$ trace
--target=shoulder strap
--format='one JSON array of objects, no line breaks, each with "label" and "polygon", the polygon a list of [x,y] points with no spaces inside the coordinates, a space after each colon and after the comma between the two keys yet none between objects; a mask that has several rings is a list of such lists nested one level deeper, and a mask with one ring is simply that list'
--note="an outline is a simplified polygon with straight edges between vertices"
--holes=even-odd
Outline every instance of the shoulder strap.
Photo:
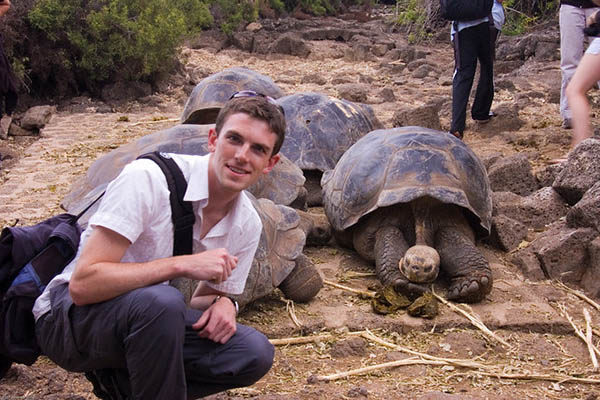
[{"label": "shoulder strap", "polygon": [[170,198],[173,226],[174,224],[174,241],[173,256],[192,253],[193,233],[193,227],[195,219],[191,202],[187,202],[183,200],[187,187],[187,182],[181,170],[174,160],[164,153],[156,151],[138,156],[138,159],[143,158],[149,159],[157,163],[163,172],[166,178],[170,193]]}]

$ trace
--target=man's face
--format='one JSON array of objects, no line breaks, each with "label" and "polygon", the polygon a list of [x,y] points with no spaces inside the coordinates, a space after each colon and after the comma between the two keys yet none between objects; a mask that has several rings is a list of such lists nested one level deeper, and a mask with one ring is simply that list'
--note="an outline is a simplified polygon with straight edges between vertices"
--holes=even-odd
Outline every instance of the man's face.
[{"label": "man's face", "polygon": [[224,189],[232,191],[241,191],[252,185],[264,174],[269,173],[279,159],[279,155],[270,156],[277,139],[277,135],[271,131],[267,122],[253,118],[244,113],[236,113],[228,117],[218,137],[214,128],[209,131],[208,148],[212,154],[212,170],[217,181]]}]

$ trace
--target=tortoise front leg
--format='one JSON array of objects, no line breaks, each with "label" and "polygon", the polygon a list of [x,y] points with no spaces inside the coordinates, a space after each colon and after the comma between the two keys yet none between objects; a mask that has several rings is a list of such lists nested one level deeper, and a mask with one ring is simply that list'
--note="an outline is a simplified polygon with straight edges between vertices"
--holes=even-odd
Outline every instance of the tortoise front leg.
[{"label": "tortoise front leg", "polygon": [[409,247],[401,231],[397,227],[391,226],[386,226],[379,229],[375,236],[375,264],[377,276],[384,286],[393,285],[396,290],[410,297],[416,295],[420,295],[427,291],[426,286],[411,282],[401,274],[399,267],[399,262],[406,252]]},{"label": "tortoise front leg", "polygon": [[481,301],[491,292],[493,282],[492,273],[487,260],[471,240],[456,227],[442,227],[436,232],[435,247],[440,256],[441,268],[451,281],[448,293],[448,299],[459,302],[473,303]]}]

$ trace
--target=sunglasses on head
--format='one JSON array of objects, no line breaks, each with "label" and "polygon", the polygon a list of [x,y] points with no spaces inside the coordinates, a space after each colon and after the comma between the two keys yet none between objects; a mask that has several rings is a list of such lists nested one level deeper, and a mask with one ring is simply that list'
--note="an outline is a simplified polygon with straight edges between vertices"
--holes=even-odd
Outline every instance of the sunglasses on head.
[{"label": "sunglasses on head", "polygon": [[278,107],[278,108],[284,116],[285,114],[283,107],[279,104],[276,101],[273,97],[260,93],[256,92],[252,90],[244,90],[233,93],[229,99],[230,100],[238,98],[249,97],[261,97],[265,99],[270,103]]}]

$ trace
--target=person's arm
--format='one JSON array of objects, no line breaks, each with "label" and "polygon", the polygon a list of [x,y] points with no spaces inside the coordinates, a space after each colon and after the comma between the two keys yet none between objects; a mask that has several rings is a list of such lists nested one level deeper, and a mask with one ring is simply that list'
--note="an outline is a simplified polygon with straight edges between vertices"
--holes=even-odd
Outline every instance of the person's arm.
[{"label": "person's arm", "polygon": [[10,0],[0,0],[0,16],[1,16],[7,13],[10,8],[11,5]]},{"label": "person's arm", "polygon": [[237,262],[237,258],[231,255],[224,249],[215,249],[196,254],[165,258],[141,263],[122,263],[121,260],[130,243],[125,237],[107,228],[96,226],[85,244],[77,263],[69,285],[70,292],[75,304],[82,305],[100,302],[117,296],[137,288],[143,287],[169,280],[178,277],[186,277],[191,279],[221,282],[229,277]]},{"label": "person's arm", "polygon": [[[589,16],[586,21],[586,26],[590,26],[596,23],[600,23],[600,11],[597,12]],[[599,1],[600,3],[600,0],[598,0]]]}]

